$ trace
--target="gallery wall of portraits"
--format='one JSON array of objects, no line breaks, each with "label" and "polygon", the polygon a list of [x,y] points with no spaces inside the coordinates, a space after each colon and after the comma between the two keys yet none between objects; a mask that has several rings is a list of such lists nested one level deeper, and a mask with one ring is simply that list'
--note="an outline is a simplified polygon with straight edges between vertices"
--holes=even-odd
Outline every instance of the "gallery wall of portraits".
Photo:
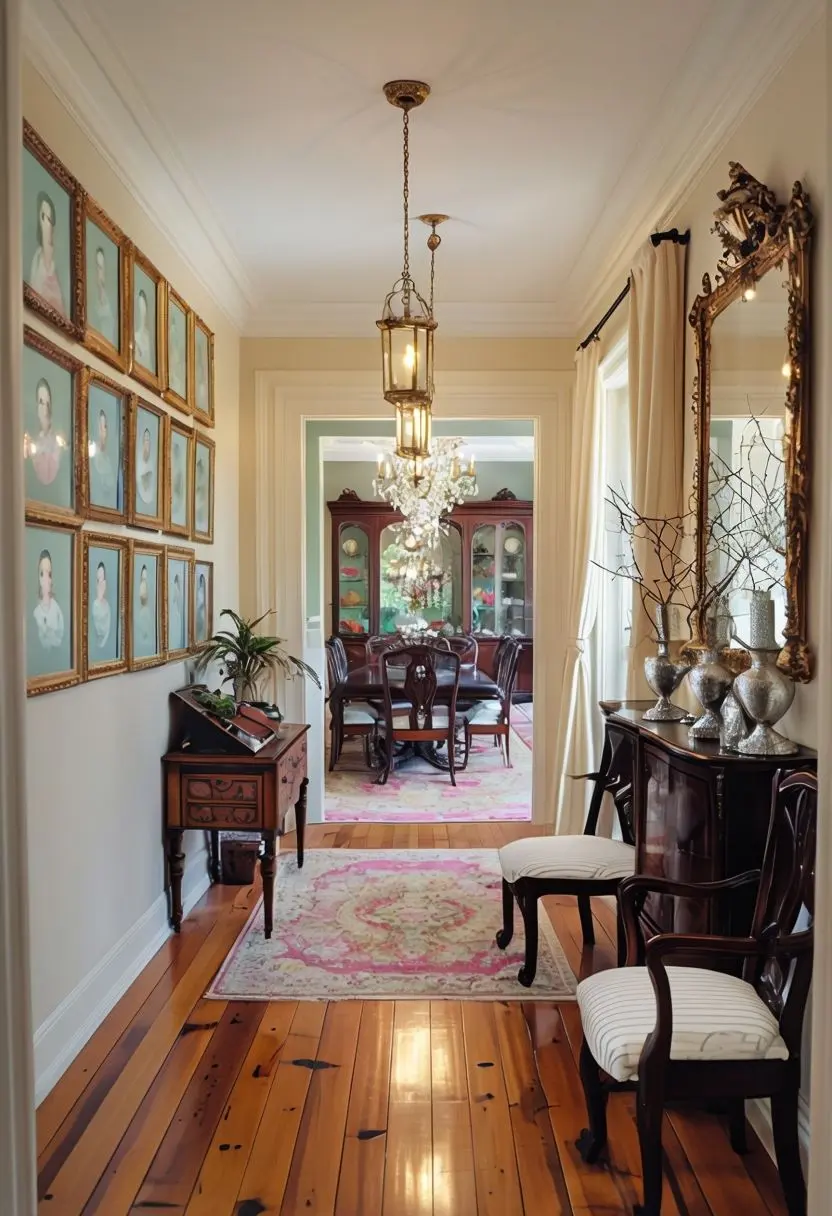
[{"label": "gallery wall of portraits", "polygon": [[[23,124],[23,291],[25,308],[78,345],[71,352],[27,323],[24,328],[21,387],[24,442],[27,682],[29,695],[54,691],[86,681],[179,660],[197,651],[213,631],[213,564],[182,542],[209,546],[214,538],[215,442],[203,428],[214,428],[214,336],[194,310],[91,197],[28,123]],[[112,378],[84,362],[87,350],[113,368]]]}]

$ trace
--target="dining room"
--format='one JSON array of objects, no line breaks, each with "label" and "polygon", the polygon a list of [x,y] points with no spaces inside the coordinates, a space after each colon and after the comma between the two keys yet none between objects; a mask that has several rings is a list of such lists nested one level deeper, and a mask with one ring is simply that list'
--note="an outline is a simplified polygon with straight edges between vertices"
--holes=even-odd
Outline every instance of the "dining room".
[{"label": "dining room", "polygon": [[394,456],[394,441],[374,421],[360,433],[320,437],[321,485],[324,502],[322,584],[326,635],[326,769],[323,817],[328,822],[400,824],[530,820],[531,814],[534,638],[534,432],[530,421],[477,421],[435,439],[432,458],[419,468]]}]

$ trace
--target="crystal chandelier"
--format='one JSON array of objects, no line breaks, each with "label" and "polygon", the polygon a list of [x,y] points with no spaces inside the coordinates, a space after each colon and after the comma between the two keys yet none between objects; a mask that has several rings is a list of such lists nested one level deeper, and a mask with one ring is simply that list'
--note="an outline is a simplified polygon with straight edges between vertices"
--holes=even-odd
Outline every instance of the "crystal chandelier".
[{"label": "crystal chandelier", "polygon": [[434,542],[446,526],[444,520],[457,504],[478,493],[474,456],[464,467],[458,452],[464,441],[460,438],[444,438],[434,441],[430,456],[424,458],[404,459],[395,454],[391,459],[379,455],[377,475],[373,482],[374,494],[386,500],[401,513],[410,532],[420,543]]},{"label": "crystal chandelier", "polygon": [[437,324],[433,316],[433,254],[440,241],[434,229],[428,242],[431,252],[431,303],[427,303],[417,290],[410,273],[409,248],[409,111],[423,103],[430,93],[430,87],[425,82],[400,80],[385,83],[384,93],[390,103],[403,111],[403,266],[401,275],[385,298],[381,319],[376,322],[381,333],[382,347],[383,391],[385,399],[397,408],[397,455],[404,458],[427,457],[430,451],[430,411],[433,395],[433,338]]}]

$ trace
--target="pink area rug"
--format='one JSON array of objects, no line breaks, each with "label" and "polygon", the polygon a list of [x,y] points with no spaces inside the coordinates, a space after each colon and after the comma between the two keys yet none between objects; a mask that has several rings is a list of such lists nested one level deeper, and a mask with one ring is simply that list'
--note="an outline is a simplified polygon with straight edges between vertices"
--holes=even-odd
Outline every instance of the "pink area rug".
[{"label": "pink area rug", "polygon": [[512,726],[525,745],[531,750],[533,745],[533,704],[529,702],[512,706]]},{"label": "pink area rug", "polygon": [[393,772],[385,786],[375,784],[376,773],[365,768],[361,749],[353,742],[346,747],[334,772],[326,772],[324,816],[326,822],[428,823],[434,822],[531,820],[532,761],[530,752],[514,735],[511,742],[512,768],[505,768],[499,749],[494,747],[490,737],[475,737],[467,769],[457,775],[457,786],[453,788],[447,773],[438,771],[421,759],[409,761]]},{"label": "pink area rug", "polygon": [[294,852],[278,855],[273,938],[267,942],[263,935],[262,899],[226,959],[206,995],[217,999],[268,1000],[398,999],[573,1000],[577,983],[545,912],[540,905],[539,969],[531,990],[520,986],[516,975],[523,961],[524,937],[518,910],[514,939],[507,951],[499,950],[493,936],[502,923],[500,867],[496,850],[380,850],[310,849],[299,872]]}]

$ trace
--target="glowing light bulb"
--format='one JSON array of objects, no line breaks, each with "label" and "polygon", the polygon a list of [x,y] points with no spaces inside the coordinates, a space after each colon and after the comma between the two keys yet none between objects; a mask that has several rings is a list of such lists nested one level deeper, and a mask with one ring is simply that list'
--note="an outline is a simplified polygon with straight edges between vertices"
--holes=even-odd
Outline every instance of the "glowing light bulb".
[{"label": "glowing light bulb", "polygon": [[743,298],[745,301],[749,301],[753,300],[756,296],[756,290],[753,286],[749,286],[743,293]]},{"label": "glowing light bulb", "polygon": [[412,344],[408,344],[406,348],[402,359],[403,367],[408,371],[412,371],[415,365],[416,359],[415,351]]}]

